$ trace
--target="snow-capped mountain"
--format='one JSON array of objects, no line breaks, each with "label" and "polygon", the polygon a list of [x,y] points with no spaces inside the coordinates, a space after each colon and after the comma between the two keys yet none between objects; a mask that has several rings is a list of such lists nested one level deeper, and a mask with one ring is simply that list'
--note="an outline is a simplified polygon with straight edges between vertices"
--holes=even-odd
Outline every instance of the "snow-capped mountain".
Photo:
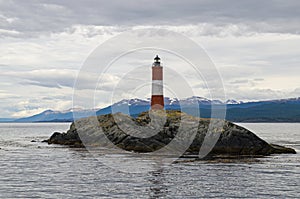
[{"label": "snow-capped mountain", "polygon": [[67,109],[69,110],[59,111],[47,110],[38,114],[29,117],[21,118],[14,121],[17,122],[33,122],[52,121],[50,122],[59,121],[73,121],[74,119],[74,117],[79,118],[87,117],[90,116],[95,115],[95,112],[97,111],[90,109]]},{"label": "snow-capped mountain", "polygon": [[237,101],[233,99],[229,99],[224,103],[227,104],[240,104],[245,103],[241,101]]},{"label": "snow-capped mountain", "polygon": [[[203,97],[194,96],[184,99],[170,98],[166,97],[164,100],[165,104],[165,109],[180,109],[181,106],[184,106],[187,113],[193,115],[195,110],[195,106],[198,107],[201,113],[201,117],[209,118],[211,111],[211,105],[227,105],[226,114],[226,119],[228,120],[240,122],[266,122],[270,121],[274,122],[278,121],[291,122],[300,122],[300,97],[296,98],[250,102],[245,102],[237,101],[232,99],[222,102],[219,100],[211,100]],[[107,114],[117,112],[121,112],[135,116],[144,111],[148,111],[150,107],[150,99],[141,99],[135,98],[133,99],[124,99],[110,106],[100,109],[86,109],[74,108],[63,111],[59,111],[47,110],[41,113],[32,116],[13,120],[16,122],[38,122],[45,121],[43,122],[73,121],[75,112],[76,119],[90,116]]]},{"label": "snow-capped mountain", "polygon": [[149,99],[145,100],[140,99],[136,98],[132,99],[124,99],[120,101],[113,104],[113,106],[119,106],[126,105],[130,106],[143,105],[147,105],[151,102],[150,101]]},{"label": "snow-capped mountain", "polygon": [[292,98],[284,99],[274,100],[270,100],[270,102],[285,103],[296,103],[296,104],[300,103],[300,97],[296,98]]},{"label": "snow-capped mountain", "polygon": [[[224,104],[219,100],[210,100],[203,97],[193,96],[191,97],[182,99],[165,97],[164,100],[165,105],[170,105],[168,106],[175,105],[192,105],[199,104],[203,105],[220,104]],[[151,104],[150,103],[150,99],[143,100],[141,99],[136,98],[132,99],[124,99],[118,102],[113,104],[112,106],[120,106],[124,105],[128,106],[147,105]]]},{"label": "snow-capped mountain", "polygon": [[220,104],[224,104],[219,100],[211,100],[203,97],[193,96],[185,99],[181,99],[180,102],[181,104],[188,105],[193,105],[198,104],[203,105]]}]

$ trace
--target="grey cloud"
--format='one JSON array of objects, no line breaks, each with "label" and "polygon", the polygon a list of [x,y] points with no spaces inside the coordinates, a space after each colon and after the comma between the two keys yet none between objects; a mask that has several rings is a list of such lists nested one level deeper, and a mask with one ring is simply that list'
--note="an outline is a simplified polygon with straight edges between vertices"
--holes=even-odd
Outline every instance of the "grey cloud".
[{"label": "grey cloud", "polygon": [[57,83],[53,83],[52,81],[52,83],[48,82],[42,83],[43,82],[33,81],[29,81],[27,82],[20,82],[20,84],[28,85],[32,85],[44,87],[49,88],[59,88],[59,89],[63,87]]},{"label": "grey cloud", "polygon": [[1,100],[10,99],[18,99],[16,98],[20,99],[22,97],[20,96],[15,94],[2,90],[0,90],[0,98]]},{"label": "grey cloud", "polygon": [[[99,82],[96,81],[101,75],[97,73],[89,73],[81,72],[77,78],[76,75],[77,71],[64,69],[63,70],[57,69],[40,69],[42,70],[20,71],[11,71],[0,73],[0,77],[8,78],[12,78],[21,79],[20,84],[25,85],[31,85],[49,88],[56,88],[60,89],[64,87],[79,89],[79,90],[84,89],[94,89],[96,88],[100,90],[109,91],[113,89],[115,84],[119,81],[119,77],[115,75],[107,74],[102,74]],[[97,87],[97,82],[99,85]]]},{"label": "grey cloud", "polygon": [[1,13],[0,28],[7,31],[15,30],[17,34],[21,33],[27,36],[37,36],[42,33],[62,32],[76,24],[82,25],[117,26],[154,25],[169,25],[196,24],[203,23],[214,24],[220,27],[230,24],[243,24],[254,32],[280,32],[299,33],[300,19],[299,10],[300,6],[300,2],[296,0],[288,0],[283,2],[275,0],[266,1],[252,0],[243,1],[237,0],[224,1],[218,0],[193,0],[183,1],[179,0],[167,1],[154,0],[150,1],[146,0],[133,0],[123,1],[119,0],[113,1],[97,0],[59,1],[61,0],[45,1],[37,1],[33,0],[25,1],[1,1],[0,4]]},{"label": "grey cloud", "polygon": [[298,88],[296,88],[293,93],[299,96],[300,96],[300,87]]},{"label": "grey cloud", "polygon": [[249,80],[247,79],[244,79],[240,80],[236,80],[229,83],[233,84],[244,84],[249,83]]},{"label": "grey cloud", "polygon": [[46,96],[41,98],[41,99],[46,101],[61,100],[71,100],[71,96],[56,95],[52,95],[54,96]]},{"label": "grey cloud", "polygon": [[42,70],[21,71],[15,71],[3,72],[0,76],[1,76],[20,79],[21,80],[20,84],[30,85],[34,85],[44,87],[51,88],[72,87],[73,87],[74,83],[75,77],[76,72],[71,70],[62,70],[56,69],[46,70],[40,69]]},{"label": "grey cloud", "polygon": [[258,83],[264,81],[264,79],[262,78],[256,78],[252,79],[239,79],[229,82],[231,84],[235,86],[239,86],[239,85],[243,86],[247,85],[251,86],[251,87],[256,85]]},{"label": "grey cloud", "polygon": [[237,89],[239,88],[230,89],[226,88],[227,97],[230,99],[232,98],[245,101],[251,101],[259,99],[262,100],[276,99],[287,98],[286,96],[290,96],[288,92],[281,91],[272,89],[259,89],[261,88],[253,89]]},{"label": "grey cloud", "polygon": [[259,82],[264,81],[264,78],[257,78],[253,79],[253,81]]}]

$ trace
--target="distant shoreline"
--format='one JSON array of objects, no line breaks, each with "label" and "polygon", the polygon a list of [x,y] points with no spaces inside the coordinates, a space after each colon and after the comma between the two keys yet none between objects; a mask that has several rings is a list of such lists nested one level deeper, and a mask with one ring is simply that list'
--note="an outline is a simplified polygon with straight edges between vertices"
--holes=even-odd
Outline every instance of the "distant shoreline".
[{"label": "distant shoreline", "polygon": [[[233,121],[227,120],[234,123],[300,123],[300,121]],[[0,123],[70,123],[74,122],[74,120],[70,120],[68,121],[40,121],[26,122],[10,121],[0,121]]]},{"label": "distant shoreline", "polygon": [[[226,110],[226,116],[222,114],[220,119],[225,119],[232,122],[255,123],[300,123],[300,98],[294,98],[277,100],[250,102],[237,102],[231,101],[230,104],[219,101],[207,99],[202,97],[195,96],[182,100],[165,98],[165,110],[184,110],[183,112],[196,117],[207,118],[214,117],[212,113],[219,112],[224,114]],[[133,117],[137,117],[141,113],[149,110],[150,106],[149,101],[135,98],[137,99],[122,100],[110,106],[100,109],[70,109],[63,111],[46,110],[38,114],[21,118],[12,118],[4,116],[0,120],[1,123],[6,122],[28,122],[32,123],[41,122],[73,122],[74,117],[78,119],[96,115],[106,115],[117,111],[125,114],[129,114]]]}]

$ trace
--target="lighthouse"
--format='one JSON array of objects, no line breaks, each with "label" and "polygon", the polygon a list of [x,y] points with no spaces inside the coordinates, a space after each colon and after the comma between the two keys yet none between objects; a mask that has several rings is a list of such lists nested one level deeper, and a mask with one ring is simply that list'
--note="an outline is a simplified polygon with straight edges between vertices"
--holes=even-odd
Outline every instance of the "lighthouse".
[{"label": "lighthouse", "polygon": [[151,109],[154,110],[162,110],[164,109],[164,105],[163,86],[163,66],[162,68],[160,61],[160,59],[157,54],[155,58],[154,57],[154,62],[152,66],[152,88],[151,105]]}]

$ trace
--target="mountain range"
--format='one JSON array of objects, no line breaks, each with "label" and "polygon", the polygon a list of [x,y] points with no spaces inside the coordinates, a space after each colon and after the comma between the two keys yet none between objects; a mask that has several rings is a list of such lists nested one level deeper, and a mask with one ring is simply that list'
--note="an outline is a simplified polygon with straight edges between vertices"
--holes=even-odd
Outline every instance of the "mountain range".
[{"label": "mountain range", "polygon": [[[212,100],[201,97],[195,96],[180,100],[176,98],[170,98],[166,97],[164,100],[165,104],[165,109],[172,110],[182,110],[187,113],[196,116],[198,116],[200,110],[200,116],[204,118],[211,118],[211,110],[212,106],[217,110],[226,107],[226,120],[237,122],[300,122],[300,98],[295,98],[272,100],[249,102],[236,101],[231,99],[224,102],[217,100]],[[149,110],[150,106],[150,99],[136,99],[125,99],[113,104],[114,105],[99,109],[71,109],[64,111],[59,111],[47,110],[41,113],[28,117],[13,119],[6,118],[0,119],[0,122],[70,122],[77,119],[94,115],[100,115],[118,112],[125,113],[135,117],[140,113]]]}]

